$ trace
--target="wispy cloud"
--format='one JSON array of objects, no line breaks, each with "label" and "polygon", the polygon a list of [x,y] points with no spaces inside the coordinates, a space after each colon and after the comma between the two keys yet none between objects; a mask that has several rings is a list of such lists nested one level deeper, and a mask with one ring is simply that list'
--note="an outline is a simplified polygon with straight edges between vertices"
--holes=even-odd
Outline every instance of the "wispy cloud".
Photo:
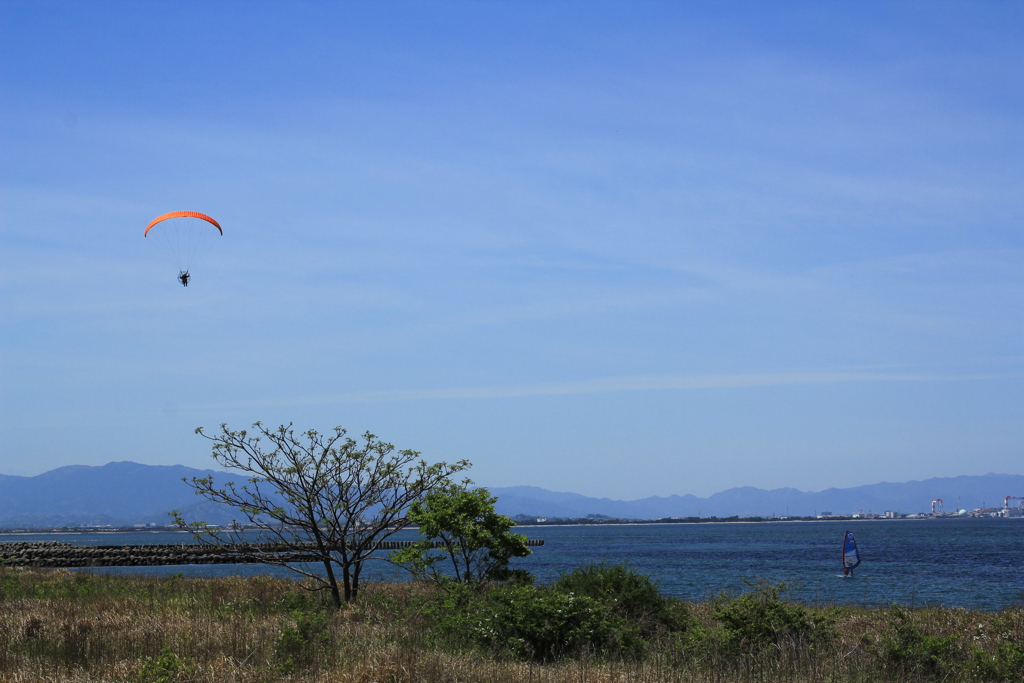
[{"label": "wispy cloud", "polygon": [[813,372],[675,376],[641,376],[597,379],[573,382],[560,382],[437,389],[350,392],[340,394],[257,400],[190,406],[194,410],[302,405],[357,404],[407,401],[511,398],[541,396],[593,394],[647,390],[679,390],[718,389],[823,384],[847,382],[925,382],[974,381],[1017,377],[1018,375],[994,374],[947,375],[933,374],[903,374],[853,371],[855,372]]}]

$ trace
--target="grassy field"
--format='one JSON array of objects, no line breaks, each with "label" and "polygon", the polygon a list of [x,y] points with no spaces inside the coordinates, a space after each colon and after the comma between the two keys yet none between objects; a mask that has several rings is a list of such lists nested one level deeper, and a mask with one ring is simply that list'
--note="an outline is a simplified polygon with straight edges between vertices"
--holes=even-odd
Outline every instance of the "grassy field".
[{"label": "grassy field", "polygon": [[278,680],[376,682],[543,682],[908,681],[1024,681],[1024,606],[996,613],[938,608],[807,607],[788,601],[778,586],[757,585],[744,594],[690,604],[662,597],[641,576],[603,567],[553,587],[504,587],[493,591],[448,593],[431,586],[415,584],[369,584],[357,605],[333,613],[297,582],[269,577],[207,579],[107,575],[73,571],[0,568],[0,681],[264,682]]}]

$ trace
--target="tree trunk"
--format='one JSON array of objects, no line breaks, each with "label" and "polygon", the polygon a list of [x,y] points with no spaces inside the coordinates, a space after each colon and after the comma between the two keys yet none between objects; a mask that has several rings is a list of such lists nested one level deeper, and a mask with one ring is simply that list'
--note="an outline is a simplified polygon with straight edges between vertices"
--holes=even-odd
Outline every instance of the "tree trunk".
[{"label": "tree trunk", "polygon": [[355,564],[353,575],[352,588],[352,599],[354,602],[357,598],[359,579],[360,571],[361,573],[362,564],[363,563],[359,562]]},{"label": "tree trunk", "polygon": [[347,565],[343,567],[344,598],[346,603],[350,603],[354,598],[352,587],[352,583],[350,575],[350,570]]},{"label": "tree trunk", "polygon": [[325,568],[331,593],[332,599],[335,609],[340,609],[342,606],[342,602],[337,583],[337,580],[334,573],[331,560],[326,557],[323,561]]}]

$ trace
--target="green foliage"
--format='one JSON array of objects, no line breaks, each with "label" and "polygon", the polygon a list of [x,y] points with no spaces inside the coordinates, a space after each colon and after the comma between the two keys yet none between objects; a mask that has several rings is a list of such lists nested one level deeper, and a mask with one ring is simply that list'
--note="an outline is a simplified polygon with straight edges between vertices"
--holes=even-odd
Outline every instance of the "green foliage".
[{"label": "green foliage", "polygon": [[1024,680],[1024,647],[1012,641],[999,642],[993,655],[974,645],[970,649],[968,662],[965,668],[965,672],[975,679],[987,681],[1011,681],[1015,682]]},{"label": "green foliage", "polygon": [[521,585],[494,586],[484,591],[473,591],[461,584],[439,600],[427,606],[426,611],[433,620],[433,630],[446,642],[460,646],[480,647],[499,656],[544,661],[575,656],[588,652],[609,655],[631,656],[641,652],[644,644],[637,628],[593,598],[562,593],[553,590]]},{"label": "green foliage", "polygon": [[299,667],[309,664],[318,648],[328,645],[330,641],[329,620],[323,611],[304,612],[297,610],[294,614],[294,624],[285,627],[279,634],[274,646],[275,656],[280,664],[280,668],[283,673],[292,673]]},{"label": "green foliage", "polygon": [[289,592],[281,596],[276,605],[280,611],[292,613],[301,613],[314,611],[325,608],[324,597],[322,594],[308,590]]},{"label": "green foliage", "polygon": [[181,658],[174,654],[169,647],[164,647],[157,658],[148,660],[143,666],[139,675],[139,683],[169,683],[189,677],[194,673],[195,666],[189,658]]},{"label": "green foliage", "polygon": [[662,596],[649,577],[623,565],[607,566],[600,564],[582,568],[564,575],[551,587],[536,587],[529,585],[493,585],[483,591],[464,585],[458,586],[425,607],[434,631],[443,641],[462,647],[477,647],[505,657],[541,661],[575,657],[586,654],[615,659],[634,659],[642,656],[656,637],[665,632],[681,632],[693,623],[682,602]]},{"label": "green foliage", "polygon": [[23,599],[52,600],[65,602],[94,600],[104,598],[150,599],[156,594],[163,595],[170,592],[177,592],[171,579],[158,579],[153,583],[82,571],[55,570],[37,574],[18,570],[0,571],[0,601]]},{"label": "green foliage", "polygon": [[792,587],[784,582],[773,585],[763,580],[756,583],[748,583],[755,589],[739,595],[722,594],[714,598],[712,616],[722,623],[723,634],[725,642],[743,649],[755,650],[789,641],[811,643],[826,642],[836,635],[829,617],[817,617],[803,605],[784,600],[782,596]]},{"label": "green foliage", "polygon": [[[464,485],[452,485],[426,494],[423,499],[412,503],[407,518],[418,527],[423,540],[392,554],[389,560],[408,569],[415,577],[443,584],[452,581],[480,585],[489,581],[526,580],[525,572],[509,570],[511,558],[528,556],[531,552],[526,544],[527,537],[510,532],[515,523],[511,518],[497,513],[493,507],[496,500],[485,488],[469,489]],[[442,546],[434,550],[434,543]]]},{"label": "green foliage", "polygon": [[581,595],[594,599],[621,614],[628,619],[643,623],[645,632],[653,632],[658,626],[670,630],[683,630],[690,624],[684,603],[664,596],[650,576],[637,571],[625,564],[608,566],[603,562],[590,564],[561,575],[554,585],[553,589],[563,593]]},{"label": "green foliage", "polygon": [[955,663],[959,658],[960,650],[956,638],[952,636],[945,637],[927,635],[915,624],[904,610],[895,607],[892,620],[893,629],[885,633],[880,640],[877,652],[881,667],[889,672],[939,680],[946,679],[956,668]]},{"label": "green foliage", "polygon": [[1024,647],[1017,643],[1011,642],[1002,642],[997,646],[996,661],[998,674],[1001,679],[1008,681],[1015,680],[1019,681],[1024,679]]}]

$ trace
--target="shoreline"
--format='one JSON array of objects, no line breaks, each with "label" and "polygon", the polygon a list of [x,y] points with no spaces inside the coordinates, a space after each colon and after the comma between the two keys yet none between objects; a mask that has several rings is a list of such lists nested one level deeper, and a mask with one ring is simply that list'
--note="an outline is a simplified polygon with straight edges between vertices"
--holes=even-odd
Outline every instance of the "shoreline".
[{"label": "shoreline", "polygon": [[[516,523],[517,528],[627,526],[664,526],[710,524],[763,524],[847,522],[852,523],[875,522],[917,522],[928,521],[933,522],[955,520],[987,520],[991,519],[1024,520],[1024,517],[986,517],[954,516],[934,517],[926,517],[876,518],[834,517],[824,518],[695,518],[644,520],[563,520],[548,522]],[[176,533],[192,535],[192,532],[184,531],[177,527],[141,528],[126,526],[96,528],[54,527],[33,529],[20,527],[11,529],[0,528],[0,536],[121,534],[128,533]],[[403,529],[416,530],[417,526],[408,526]],[[258,531],[254,527],[242,531]]]}]

